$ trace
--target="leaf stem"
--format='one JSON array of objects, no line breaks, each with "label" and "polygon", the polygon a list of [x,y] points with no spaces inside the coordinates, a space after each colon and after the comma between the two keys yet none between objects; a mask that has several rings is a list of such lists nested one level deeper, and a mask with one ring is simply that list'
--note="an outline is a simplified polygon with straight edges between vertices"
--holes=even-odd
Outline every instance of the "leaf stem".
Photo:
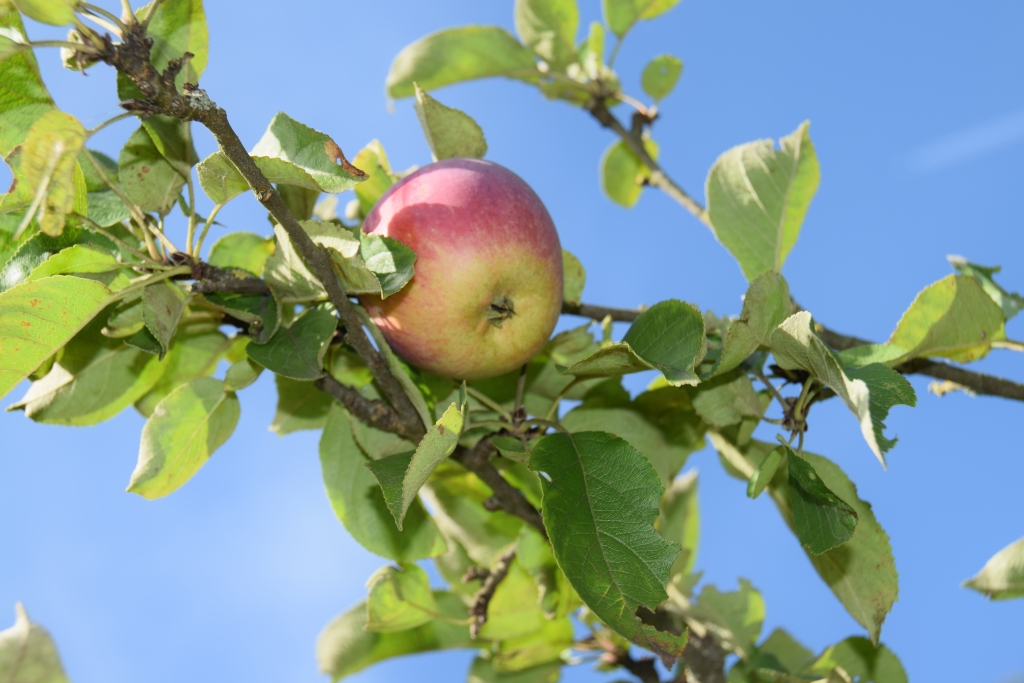
[{"label": "leaf stem", "polygon": [[37,41],[32,41],[26,45],[32,48],[40,48],[47,47],[64,48],[95,55],[100,53],[97,49],[91,46],[81,43],[77,43],[68,41],[52,40],[39,40]]},{"label": "leaf stem", "polygon": [[218,213],[226,205],[222,203],[214,206],[209,216],[208,217],[196,243],[193,255],[197,258],[201,258],[202,249],[206,236]]},{"label": "leaf stem", "polygon": [[156,274],[143,276],[132,281],[130,285],[116,292],[114,297],[111,302],[123,299],[129,295],[151,284],[180,275],[191,274],[191,266],[178,266]]},{"label": "leaf stem", "polygon": [[91,138],[92,136],[108,126],[127,118],[135,116],[135,114],[131,112],[126,112],[105,121],[92,128],[88,129],[86,139]]},{"label": "leaf stem", "polygon": [[500,415],[509,423],[513,420],[510,413],[495,401],[482,392],[467,384],[466,390],[469,395],[476,400]]},{"label": "leaf stem", "polygon": [[991,343],[992,348],[1003,349],[1021,352],[1024,352],[1024,342],[1007,339],[1003,340],[996,340]]},{"label": "leaf stem", "polygon": [[543,420],[552,421],[556,415],[561,401],[568,393],[573,388],[582,380],[578,377],[574,377],[572,381],[565,386],[558,394],[553,401],[551,406],[545,415]]},{"label": "leaf stem", "polygon": [[72,215],[78,220],[84,223],[92,230],[99,233],[112,241],[120,247],[148,265],[164,265],[159,262],[151,259],[122,240],[115,235],[88,218],[77,213]]},{"label": "leaf stem", "polygon": [[87,3],[83,3],[80,7],[88,14],[96,16],[104,17],[110,21],[120,29],[122,37],[128,28],[127,25],[116,15],[108,11],[101,7]]}]

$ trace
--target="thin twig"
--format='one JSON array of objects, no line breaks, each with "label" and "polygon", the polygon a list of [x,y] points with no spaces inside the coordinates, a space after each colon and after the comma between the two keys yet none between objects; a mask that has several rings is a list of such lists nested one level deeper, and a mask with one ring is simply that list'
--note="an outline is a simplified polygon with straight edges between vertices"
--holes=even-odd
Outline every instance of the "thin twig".
[{"label": "thin twig", "polygon": [[481,587],[474,596],[470,612],[471,621],[470,626],[470,636],[474,639],[478,637],[481,628],[487,620],[487,612],[489,604],[498,586],[507,575],[516,554],[516,547],[514,546],[500,556],[496,564],[487,574]]},{"label": "thin twig", "polygon": [[208,217],[196,243],[192,254],[197,258],[201,258],[203,245],[208,232],[210,228],[213,224],[217,215],[225,204],[216,204]]},{"label": "thin twig", "polygon": [[610,315],[613,321],[627,322],[633,322],[645,310],[643,307],[636,309],[629,309],[615,308],[582,303],[580,304],[574,304],[566,302],[562,307],[562,314],[569,315],[575,315],[589,318],[599,321]]},{"label": "thin twig", "polygon": [[75,213],[70,215],[85,224],[92,230],[106,237],[123,249],[144,263],[160,263],[153,261],[147,256],[119,238],[115,235],[85,216]]}]

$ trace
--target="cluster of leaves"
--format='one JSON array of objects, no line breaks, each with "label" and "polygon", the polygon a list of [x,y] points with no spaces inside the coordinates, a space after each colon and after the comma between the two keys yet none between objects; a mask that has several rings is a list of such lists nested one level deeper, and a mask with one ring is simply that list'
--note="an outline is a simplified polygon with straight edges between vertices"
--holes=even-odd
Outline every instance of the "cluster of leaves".
[{"label": "cluster of leaves", "polygon": [[[30,378],[26,394],[10,408],[46,424],[92,425],[133,407],[147,418],[128,490],[150,499],[168,495],[187,482],[231,436],[240,415],[239,395],[266,369],[274,374],[279,398],[272,431],[322,430],[320,456],[329,503],[354,539],[392,563],[369,578],[367,600],[331,621],[316,644],[320,666],[336,680],[385,658],[436,649],[475,648],[469,681],[555,681],[576,652],[601,652],[600,667],[624,666],[634,644],[657,654],[683,681],[689,637],[735,656],[729,681],[906,681],[900,662],[879,641],[882,623],[897,597],[897,575],[887,534],[836,463],[802,449],[812,404],[836,396],[851,410],[870,451],[882,462],[896,441],[885,434],[890,409],[915,403],[914,391],[896,368],[915,359],[976,360],[1006,341],[1005,324],[1024,304],[993,281],[994,269],[954,260],[958,272],[923,289],[885,342],[836,351],[824,342],[811,314],[796,307],[780,270],[796,241],[818,183],[819,169],[806,123],[779,142],[757,141],[726,151],[708,172],[706,220],[750,280],[740,317],[720,317],[673,298],[640,312],[621,341],[612,341],[607,318],[598,339],[591,323],[558,334],[518,373],[462,385],[404,364],[361,309],[362,321],[426,429],[418,443],[369,423],[321,389],[326,378],[387,409],[372,371],[342,330],[326,289],[279,224],[270,239],[249,231],[225,234],[202,259],[204,240],[222,207],[250,187],[225,149],[198,161],[188,123],[160,114],[145,117],[114,160],[87,146],[92,132],[55,106],[43,83],[20,16],[72,28],[64,63],[81,70],[90,66],[89,29],[82,20],[121,21],[69,0],[20,0],[0,4],[0,77],[10,89],[0,101],[0,151],[16,177],[10,192],[0,198],[0,397]],[[630,207],[654,178],[657,146],[648,134],[658,105],[680,78],[683,63],[668,54],[654,58],[642,73],[643,90],[656,103],[646,107],[623,93],[612,67],[618,46],[634,24],[668,12],[679,0],[604,0],[604,24],[594,22],[579,45],[576,0],[516,0],[517,39],[501,28],[472,26],[436,32],[401,51],[386,81],[392,97],[412,97],[435,159],[484,156],[484,133],[468,115],[440,103],[426,92],[457,81],[500,75],[528,82],[547,96],[593,110],[626,103],[638,109],[643,156],[623,139],[602,160],[602,181],[610,199]],[[728,593],[704,584],[695,568],[699,526],[696,475],[680,475],[690,455],[709,441],[751,498],[767,492],[823,580],[870,638],[851,637],[815,655],[782,630],[761,638],[764,602],[747,580]],[[348,163],[335,141],[281,113],[249,153],[311,240],[328,252],[334,273],[347,295],[393,296],[414,278],[416,254],[394,239],[361,233],[361,222],[386,190],[401,178],[376,140]],[[165,0],[137,10],[154,42],[149,58],[160,72],[191,52],[175,78],[178,88],[195,88],[208,56],[202,0]],[[52,642],[19,611],[16,626],[0,634],[0,672],[11,660],[60,672]],[[479,449],[543,517],[536,525],[495,503],[496,491],[450,456]],[[998,597],[1021,595],[1021,542],[997,555],[970,585]],[[566,251],[564,301],[580,307],[586,272]],[[621,386],[623,375],[654,370],[660,376],[634,397]],[[118,73],[120,98],[144,99],[135,82]],[[214,205],[207,218],[196,213],[195,179]],[[434,588],[419,563],[432,559],[448,586]],[[780,426],[779,445],[754,438],[761,423]],[[349,190],[356,196],[339,218],[334,195]],[[171,241],[175,224],[184,231],[184,250]],[[609,31],[617,41],[608,61],[604,43]]]}]

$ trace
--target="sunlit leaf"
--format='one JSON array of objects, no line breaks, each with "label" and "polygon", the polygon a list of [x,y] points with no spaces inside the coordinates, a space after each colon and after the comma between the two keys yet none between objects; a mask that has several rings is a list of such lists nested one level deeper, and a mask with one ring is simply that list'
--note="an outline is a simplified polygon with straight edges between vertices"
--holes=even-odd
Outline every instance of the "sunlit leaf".
[{"label": "sunlit leaf", "polygon": [[793,523],[794,531],[804,548],[814,555],[819,555],[848,541],[856,529],[857,515],[855,510],[826,486],[810,464],[787,446],[783,446],[787,456],[789,485],[788,501],[793,512]]},{"label": "sunlit leaf", "polygon": [[[0,92],[0,156],[7,158],[11,151],[24,140],[35,121],[55,108],[53,101],[42,82],[37,61],[32,50],[23,50],[0,61],[0,80],[4,85]],[[19,13],[15,11],[0,11],[0,28],[10,29],[24,36],[24,27]]]},{"label": "sunlit leaf", "polygon": [[146,287],[143,291],[143,320],[146,327],[158,342],[162,350],[161,357],[165,354],[176,331],[187,301],[187,296],[181,288],[167,281],[167,279]]},{"label": "sunlit leaf", "polygon": [[481,127],[468,115],[460,110],[443,105],[416,84],[415,99],[415,109],[435,161],[458,157],[481,158],[486,154],[487,144]]},{"label": "sunlit leaf", "polygon": [[33,372],[56,351],[63,346],[106,305],[112,293],[107,287],[95,281],[69,276],[56,276],[19,285],[0,294],[0,396],[4,396],[22,380]]},{"label": "sunlit leaf", "polygon": [[626,34],[633,26],[639,20],[656,18],[678,4],[680,0],[603,0],[603,11],[605,20],[609,28],[620,38]]},{"label": "sunlit leaf", "polygon": [[75,19],[75,9],[78,3],[74,0],[13,0],[14,4],[22,14],[41,23],[60,26],[71,24]]},{"label": "sunlit leaf", "polygon": [[271,182],[288,184],[329,193],[338,193],[352,188],[367,178],[366,174],[348,162],[339,146],[327,135],[302,124],[281,112],[274,117],[264,135],[250,153],[257,164]]},{"label": "sunlit leaf", "polygon": [[1004,548],[990,558],[979,573],[967,581],[963,585],[983,593],[989,598],[997,600],[1024,597],[1024,537]]},{"label": "sunlit leaf", "polygon": [[542,59],[554,68],[563,68],[575,59],[575,39],[579,22],[579,12],[576,0],[516,0],[514,14],[516,31],[523,43]]},{"label": "sunlit leaf", "polygon": [[84,127],[71,115],[54,110],[44,114],[33,123],[20,149],[20,164],[15,173],[15,181],[26,186],[20,190],[32,195],[39,206],[38,220],[42,232],[51,235],[58,235],[64,229],[65,215],[78,208],[75,204],[75,169],[79,153],[84,143],[86,134]]},{"label": "sunlit leaf", "polygon": [[780,140],[780,148],[776,149],[772,140],[761,140],[737,146],[721,155],[710,170],[706,185],[708,212],[716,237],[738,261],[749,282],[769,270],[780,271],[786,258],[796,241],[809,205],[818,187],[820,173],[816,154],[808,132],[810,122],[803,122],[796,131]]},{"label": "sunlit leaf", "polygon": [[744,304],[740,318],[731,323],[725,336],[720,360],[713,373],[720,374],[730,371],[739,365],[759,347],[768,345],[775,328],[787,319],[793,311],[788,284],[781,275],[773,271],[768,271],[751,282],[744,298]]},{"label": "sunlit leaf", "polygon": [[701,620],[719,627],[718,634],[726,641],[725,646],[728,650],[736,650],[741,657],[750,656],[754,650],[754,644],[759,637],[765,614],[765,603],[760,593],[748,580],[740,578],[738,591],[721,592],[713,585],[705,585],[697,598],[693,613]]},{"label": "sunlit leaf", "polygon": [[353,161],[353,165],[367,173],[369,177],[366,181],[356,186],[354,190],[359,202],[361,214],[366,216],[380,198],[394,183],[391,173],[391,169],[387,156],[381,143],[377,140],[373,140],[359,152]]},{"label": "sunlit leaf", "polygon": [[212,247],[207,260],[212,265],[222,268],[238,268],[258,276],[262,275],[265,263],[274,251],[274,239],[248,232],[235,232],[222,236]]},{"label": "sunlit leaf", "polygon": [[580,305],[586,278],[586,272],[581,262],[571,253],[563,249],[563,302],[576,305]]},{"label": "sunlit leaf", "polygon": [[56,647],[47,631],[37,624],[30,621],[24,608],[20,602],[15,604],[15,621],[14,625],[0,632],[0,670],[3,674],[6,683],[68,683]]},{"label": "sunlit leaf", "polygon": [[[359,604],[330,622],[319,635],[316,645],[316,657],[320,670],[336,681],[387,658],[427,651],[466,647],[473,647],[479,643],[469,638],[468,626],[454,624],[442,619],[437,619],[414,629],[391,633],[377,633],[366,630],[367,618],[365,604]],[[452,621],[466,621],[467,611],[463,601],[453,594],[437,590],[434,595],[440,613]]]},{"label": "sunlit leaf", "polygon": [[354,440],[351,419],[347,411],[337,404],[331,404],[320,442],[320,458],[325,488],[333,510],[355,540],[372,552],[397,562],[407,563],[428,557],[433,557],[445,551],[445,543],[433,521],[426,513],[421,503],[415,500],[406,513],[402,530],[397,529],[378,482],[365,465],[369,460]]},{"label": "sunlit leaf", "polygon": [[143,416],[150,417],[159,402],[175,389],[194,379],[211,376],[216,369],[219,361],[227,351],[232,342],[223,333],[209,326],[192,325],[181,328],[171,344],[163,362],[166,370],[149,392],[135,402],[135,407]]},{"label": "sunlit leaf", "polygon": [[144,127],[140,127],[131,136],[122,148],[118,160],[120,185],[128,198],[134,202],[144,211],[154,211],[161,214],[167,214],[174,207],[179,193],[185,182],[185,178],[161,153]]},{"label": "sunlit leaf", "polygon": [[[607,150],[601,160],[601,171],[602,187],[610,199],[627,208],[634,206],[640,197],[644,184],[650,177],[650,170],[623,141],[619,141],[612,144]],[[654,160],[658,159],[659,149],[657,143],[650,139],[644,139],[644,147]]]},{"label": "sunlit leaf", "polygon": [[385,633],[409,630],[430,622],[438,611],[438,607],[431,590],[428,576],[421,568],[413,564],[408,564],[401,568],[386,566],[374,573],[367,582],[368,593],[366,630]]},{"label": "sunlit leaf", "polygon": [[501,27],[468,26],[444,30],[427,36],[405,47],[396,57],[391,66],[386,83],[387,92],[391,97],[400,98],[414,95],[414,81],[428,91],[450,84],[483,77],[503,76],[531,81],[539,76],[534,57],[531,52]]},{"label": "sunlit leaf", "polygon": [[641,83],[644,90],[654,100],[664,99],[674,88],[683,70],[683,63],[676,57],[667,54],[654,57],[645,67],[642,74]]},{"label": "sunlit leaf", "polygon": [[850,679],[863,683],[907,683],[908,678],[902,665],[894,653],[884,645],[880,645],[862,637],[850,637],[826,649],[810,668],[810,672],[826,675],[837,667],[841,667]]},{"label": "sunlit leaf", "polygon": [[994,275],[1002,270],[1000,266],[990,267],[983,266],[969,262],[961,256],[948,256],[948,260],[958,272],[971,276],[978,280],[984,290],[1003,311],[1004,320],[1008,321],[1024,308],[1024,297],[1016,293],[1009,293],[994,281]]},{"label": "sunlit leaf", "polygon": [[182,486],[205,464],[210,457],[233,433],[240,415],[238,399],[233,392],[228,392],[222,381],[209,378],[194,379],[175,390],[159,403],[143,429],[138,462],[129,482],[128,490],[151,500],[168,495]]},{"label": "sunlit leaf", "polygon": [[410,454],[398,454],[368,463],[370,470],[379,481],[389,508],[393,514],[397,526],[401,531],[404,517],[409,507],[416,498],[420,489],[437,466],[453,452],[462,433],[466,412],[466,396],[463,388],[458,403],[452,403],[441,417],[431,428],[417,446],[415,452]]},{"label": "sunlit leaf", "polygon": [[675,479],[665,491],[660,504],[660,514],[655,526],[662,537],[680,546],[682,550],[674,561],[670,572],[672,576],[679,574],[688,574],[693,571],[695,563],[700,532],[699,527],[700,520],[697,490],[697,472],[692,470],[686,474]]}]

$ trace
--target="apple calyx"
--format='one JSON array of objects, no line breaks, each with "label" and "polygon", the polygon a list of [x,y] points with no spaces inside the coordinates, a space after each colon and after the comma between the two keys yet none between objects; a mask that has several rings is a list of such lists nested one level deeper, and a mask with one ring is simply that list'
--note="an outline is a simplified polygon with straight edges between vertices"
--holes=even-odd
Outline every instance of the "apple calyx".
[{"label": "apple calyx", "polygon": [[500,328],[505,320],[509,319],[515,315],[514,305],[511,299],[507,295],[502,295],[494,300],[490,305],[486,315],[488,322],[493,325]]}]

